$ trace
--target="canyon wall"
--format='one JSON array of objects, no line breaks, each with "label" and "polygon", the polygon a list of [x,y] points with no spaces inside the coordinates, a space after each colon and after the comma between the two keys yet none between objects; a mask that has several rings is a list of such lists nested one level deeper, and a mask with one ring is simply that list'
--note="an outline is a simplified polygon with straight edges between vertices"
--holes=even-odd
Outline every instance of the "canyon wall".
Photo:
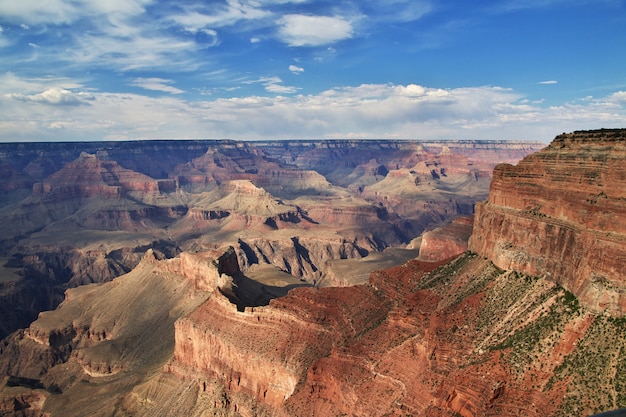
[{"label": "canyon wall", "polygon": [[494,261],[500,268],[511,269],[547,278],[562,285],[577,296],[586,307],[595,312],[607,312],[614,315],[623,315],[626,311],[626,179],[626,130],[602,130],[559,135],[546,149],[525,158],[516,165],[499,165],[495,168],[488,202],[477,205],[474,230],[469,246],[471,250]]},{"label": "canyon wall", "polygon": [[419,259],[425,261],[439,261],[451,258],[459,255],[466,251],[468,247],[468,241],[472,233],[473,216],[459,216],[449,224],[445,226],[424,233],[421,237],[419,248]]},{"label": "canyon wall", "polygon": [[[285,416],[403,416],[410,415],[456,417],[519,415],[535,417],[588,415],[626,406],[626,321],[601,312],[620,315],[622,265],[616,245],[607,260],[593,243],[600,237],[617,245],[623,236],[620,186],[622,174],[608,171],[612,159],[619,161],[624,131],[597,131],[561,136],[545,151],[525,160],[516,167],[500,165],[489,201],[478,208],[469,250],[452,260],[431,262],[415,259],[371,274],[367,284],[338,288],[296,288],[262,306],[244,305],[238,295],[244,283],[239,261],[292,250],[286,246],[267,245],[248,229],[249,246],[182,254],[171,260],[146,256],[134,270],[112,282],[69,290],[64,304],[55,311],[42,314],[33,326],[0,343],[0,370],[8,377],[0,390],[0,412],[14,417],[31,411],[54,416],[104,415]],[[306,240],[289,240],[290,225],[299,233],[323,225],[301,212],[295,223],[278,221],[253,231],[282,237],[293,246]],[[445,253],[449,230],[468,231],[466,218],[424,238],[424,257]],[[386,175],[406,180],[430,173],[432,184],[442,184],[431,173],[404,168],[390,168]],[[422,161],[411,160],[414,167],[433,169],[443,179],[457,176],[430,157]],[[194,221],[222,221],[242,214],[223,216],[217,213]],[[557,275],[552,268],[560,259],[574,261]],[[582,265],[592,270],[591,285],[585,274],[575,275]],[[245,187],[260,201],[265,194],[245,183]],[[599,288],[595,299],[579,288]],[[378,177],[386,170],[377,168],[367,171]],[[319,220],[328,212],[311,210]],[[454,244],[449,254],[460,250]]]}]

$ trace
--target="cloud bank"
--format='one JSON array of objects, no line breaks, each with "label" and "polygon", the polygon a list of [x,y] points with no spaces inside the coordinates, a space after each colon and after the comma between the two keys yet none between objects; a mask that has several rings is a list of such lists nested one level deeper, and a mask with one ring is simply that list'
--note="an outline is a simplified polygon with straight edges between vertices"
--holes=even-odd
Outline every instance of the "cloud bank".
[{"label": "cloud bank", "polygon": [[[59,80],[20,80],[11,74],[0,78],[0,112],[4,115],[0,124],[0,140],[104,140],[174,138],[288,139],[293,138],[395,138],[418,139],[531,139],[548,141],[560,132],[572,130],[626,125],[626,91],[620,91],[603,98],[591,98],[548,108],[530,104],[513,90],[499,87],[481,87],[441,89],[417,85],[369,84],[326,90],[318,94],[279,95],[274,97],[254,96],[197,101],[188,101],[170,94],[160,97],[149,97],[141,94],[91,92],[51,86]],[[166,79],[138,79],[132,81],[141,87],[167,90],[174,87]],[[291,87],[283,87],[279,78],[255,79],[269,91],[284,89],[293,94]],[[27,94],[12,93],[6,82],[19,82],[24,87],[43,90]]]}]

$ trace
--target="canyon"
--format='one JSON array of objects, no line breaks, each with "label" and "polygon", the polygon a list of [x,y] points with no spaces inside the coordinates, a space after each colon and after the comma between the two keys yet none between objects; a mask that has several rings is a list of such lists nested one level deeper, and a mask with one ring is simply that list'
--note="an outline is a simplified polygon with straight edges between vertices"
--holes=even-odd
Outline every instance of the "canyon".
[{"label": "canyon", "polygon": [[[57,143],[0,143],[0,249],[0,338],[29,325],[40,311],[54,309],[62,300],[65,289],[91,283],[105,282],[131,271],[149,248],[161,259],[173,257],[184,251],[197,252],[233,245],[244,273],[259,281],[274,271],[293,281],[319,286],[348,285],[365,282],[370,271],[388,263],[382,252],[394,248],[393,259],[402,262],[415,254],[411,250],[402,252],[404,245],[430,227],[445,223],[459,213],[470,214],[476,201],[486,198],[492,167],[499,162],[514,162],[545,145],[531,142],[477,141],[424,142],[408,141],[261,141],[199,140],[177,141],[152,141]],[[361,271],[351,276],[339,275],[334,271],[345,269],[340,260],[368,259],[350,264]]]},{"label": "canyon", "polygon": [[[191,145],[183,161],[162,162],[152,175],[88,149],[62,165],[63,175],[50,174],[27,187],[26,172],[10,171],[2,211],[9,232],[4,237],[3,294],[14,294],[27,276],[47,277],[62,295],[62,304],[4,338],[0,346],[0,412],[13,416],[157,416],[161,415],[218,416],[558,416],[587,415],[626,406],[626,328],[623,298],[626,267],[623,233],[626,130],[612,129],[558,135],[548,147],[525,143],[364,141],[221,143],[203,153]],[[84,183],[72,170],[79,165],[91,171]],[[162,142],[144,145],[149,160]],[[108,192],[107,205],[101,206],[101,194]],[[167,177],[155,173],[157,169],[171,170]],[[35,216],[42,207],[48,214]]]}]

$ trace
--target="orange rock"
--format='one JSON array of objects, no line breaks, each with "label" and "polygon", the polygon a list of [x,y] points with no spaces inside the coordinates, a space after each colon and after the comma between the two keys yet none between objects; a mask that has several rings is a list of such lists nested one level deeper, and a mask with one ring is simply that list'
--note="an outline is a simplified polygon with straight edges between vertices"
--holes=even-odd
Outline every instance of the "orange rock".
[{"label": "orange rock", "polygon": [[621,315],[626,312],[626,208],[626,130],[602,130],[560,135],[543,151],[524,158],[517,166],[499,165],[495,169],[488,203],[477,205],[475,218],[474,233],[470,241],[470,249],[492,260],[501,268],[513,269],[537,276],[544,276],[562,285],[577,296],[586,307],[593,311]]}]

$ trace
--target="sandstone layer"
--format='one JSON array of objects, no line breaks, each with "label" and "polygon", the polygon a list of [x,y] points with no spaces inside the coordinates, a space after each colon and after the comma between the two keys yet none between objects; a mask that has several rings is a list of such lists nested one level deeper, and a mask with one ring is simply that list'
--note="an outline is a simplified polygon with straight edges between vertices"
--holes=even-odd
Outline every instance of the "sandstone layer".
[{"label": "sandstone layer", "polygon": [[219,288],[230,289],[233,281],[224,274],[236,272],[236,258],[232,252],[218,253],[186,254],[174,259],[157,260],[150,249],[133,271],[111,282],[90,285],[68,290],[64,301],[57,310],[42,313],[27,329],[15,333],[0,344],[0,372],[9,377],[0,391],[0,414],[9,416],[74,415],[109,416],[115,414],[119,398],[163,366],[172,355],[174,344],[174,321],[192,311]]},{"label": "sandstone layer", "polygon": [[[381,255],[388,249],[399,249],[429,228],[447,222],[459,214],[472,214],[474,202],[486,198],[491,169],[496,162],[513,162],[544,145],[531,142],[461,141],[439,142],[395,141],[318,141],[240,142],[224,140],[167,141],[0,144],[0,259],[0,310],[3,315],[0,337],[29,324],[40,311],[55,308],[65,289],[86,283],[107,281],[133,269],[146,249],[151,248],[162,258],[170,258],[183,251],[199,252],[232,245],[236,250],[243,273],[272,267],[314,285],[347,285],[365,282],[368,271],[359,273],[358,278],[339,276],[327,267],[337,261]],[[358,271],[363,271],[369,262],[361,262]]]},{"label": "sandstone layer", "polygon": [[475,254],[468,253],[447,264],[412,261],[400,267],[373,273],[369,284],[349,288],[297,289],[263,307],[247,308],[241,312],[217,295],[176,323],[176,342],[173,358],[158,379],[138,387],[124,401],[125,411],[140,415],[153,415],[163,410],[158,401],[172,388],[161,385],[178,379],[188,390],[180,401],[189,405],[186,413],[199,415],[209,410],[217,415],[302,416],[399,416],[408,415],[441,416],[500,416],[505,415],[550,416],[585,415],[626,405],[622,389],[626,328],[622,322],[596,315],[580,306],[573,295],[551,281],[500,269]]},{"label": "sandstone layer", "polygon": [[470,242],[470,249],[492,260],[501,268],[512,269],[547,278],[562,285],[577,296],[586,307],[595,312],[606,312],[619,316],[626,313],[626,167],[626,130],[603,130],[559,135],[547,148],[520,161],[517,166],[499,165],[495,169],[488,202],[477,205],[473,235]]},{"label": "sandstone layer", "polygon": [[419,259],[425,261],[439,261],[451,258],[461,254],[467,250],[468,246],[468,241],[472,233],[473,216],[459,216],[449,224],[424,233],[420,238],[419,251]]}]

